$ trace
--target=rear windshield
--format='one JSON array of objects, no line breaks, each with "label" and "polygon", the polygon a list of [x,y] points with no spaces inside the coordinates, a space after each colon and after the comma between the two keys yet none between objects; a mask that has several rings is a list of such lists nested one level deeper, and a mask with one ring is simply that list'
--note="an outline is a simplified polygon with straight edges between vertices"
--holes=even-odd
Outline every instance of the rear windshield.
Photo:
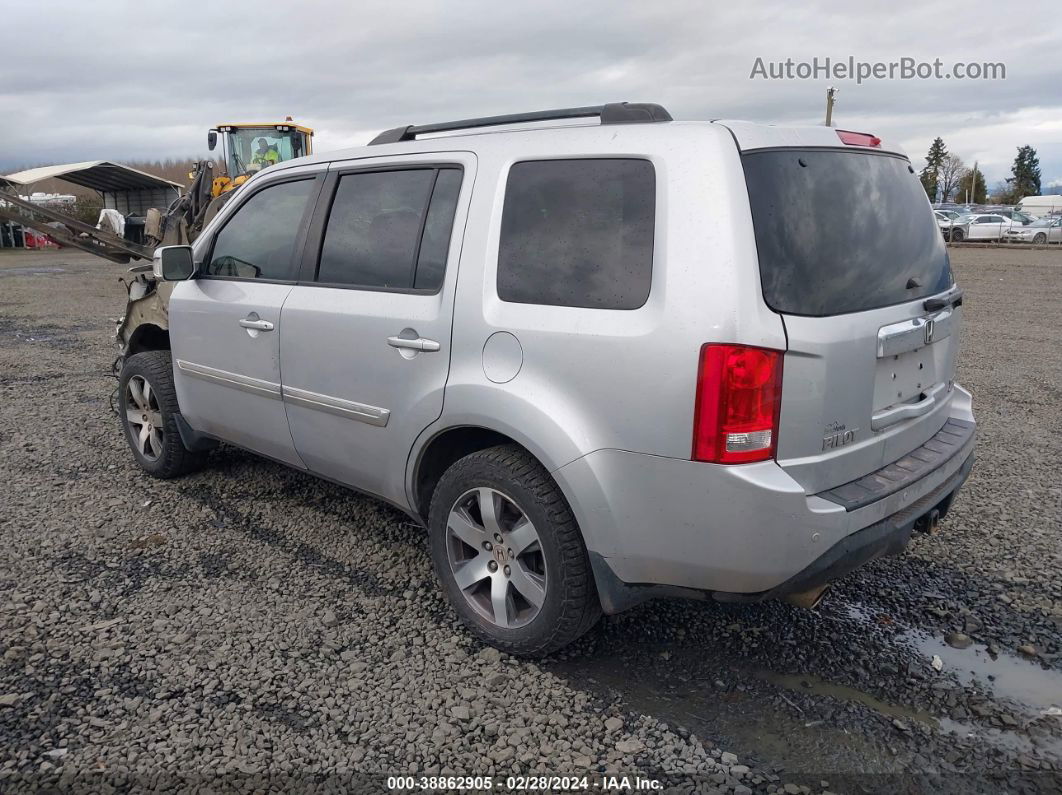
[{"label": "rear windshield", "polygon": [[778,313],[821,316],[863,311],[925,297],[946,290],[952,282],[948,256],[938,224],[929,207],[923,187],[905,159],[890,155],[840,150],[811,150],[783,149],[747,153],[742,158],[755,228],[763,293],[767,304]]}]

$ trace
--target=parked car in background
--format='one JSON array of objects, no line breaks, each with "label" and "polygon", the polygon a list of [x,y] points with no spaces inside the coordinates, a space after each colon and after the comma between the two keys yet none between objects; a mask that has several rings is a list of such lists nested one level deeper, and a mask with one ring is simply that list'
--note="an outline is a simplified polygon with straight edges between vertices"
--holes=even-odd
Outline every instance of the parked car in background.
[{"label": "parked car in background", "polygon": [[956,220],[964,214],[960,212],[950,209],[938,209],[934,211],[938,226],[946,239],[949,239],[950,231]]},{"label": "parked car in background", "polygon": [[1001,215],[1023,225],[1029,225],[1040,217],[1014,208],[1003,208],[997,209],[993,208],[985,211],[994,214]]},{"label": "parked car in background", "polygon": [[1039,219],[1026,226],[1014,227],[1007,232],[1006,239],[1011,242],[1018,242],[1039,244],[1052,243],[1062,243],[1062,217]]},{"label": "parked car in background", "polygon": [[956,218],[950,226],[942,228],[942,232],[947,240],[954,242],[961,242],[969,240],[991,240],[1002,241],[1012,228],[1022,228],[1022,223],[1002,215],[994,214],[968,214]]}]

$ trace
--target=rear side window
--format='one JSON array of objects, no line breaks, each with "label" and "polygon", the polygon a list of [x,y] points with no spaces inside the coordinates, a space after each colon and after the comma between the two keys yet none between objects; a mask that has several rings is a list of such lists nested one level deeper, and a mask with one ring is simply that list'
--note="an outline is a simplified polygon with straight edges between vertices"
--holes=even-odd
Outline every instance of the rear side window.
[{"label": "rear side window", "polygon": [[253,195],[237,209],[218,234],[214,243],[206,274],[221,277],[278,280],[293,280],[295,276],[294,250],[309,195],[314,185],[313,178],[277,184],[263,189]]},{"label": "rear side window", "polygon": [[510,302],[607,309],[637,309],[647,301],[651,284],[655,218],[655,171],[650,161],[637,159],[579,159],[519,162],[511,168],[507,182],[500,238],[497,288],[500,299]]},{"label": "rear side window", "polygon": [[766,303],[777,312],[799,315],[822,316],[856,312],[897,304],[939,293],[952,285],[949,260],[938,224],[929,208],[922,185],[906,160],[895,156],[839,150],[804,150],[786,149],[747,153],[742,158],[755,229],[762,288]]},{"label": "rear side window", "polygon": [[442,283],[461,178],[461,170],[425,168],[347,174],[340,178],[325,229],[317,275],[318,282],[362,287],[437,290]]}]

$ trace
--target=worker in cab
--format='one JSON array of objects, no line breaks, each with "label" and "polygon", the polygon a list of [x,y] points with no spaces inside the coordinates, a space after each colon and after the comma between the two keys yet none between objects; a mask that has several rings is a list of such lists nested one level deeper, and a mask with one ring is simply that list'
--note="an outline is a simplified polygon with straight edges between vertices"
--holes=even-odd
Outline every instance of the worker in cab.
[{"label": "worker in cab", "polygon": [[266,168],[279,162],[279,155],[276,149],[270,146],[265,138],[258,138],[257,145],[252,161],[252,165],[257,165],[261,168]]}]

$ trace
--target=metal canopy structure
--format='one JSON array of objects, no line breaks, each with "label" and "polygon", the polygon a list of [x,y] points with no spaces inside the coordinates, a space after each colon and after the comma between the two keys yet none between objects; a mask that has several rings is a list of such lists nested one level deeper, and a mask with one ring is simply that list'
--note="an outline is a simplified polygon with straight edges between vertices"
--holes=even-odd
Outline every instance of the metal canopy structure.
[{"label": "metal canopy structure", "polygon": [[136,215],[145,216],[151,208],[165,211],[181,194],[183,186],[160,177],[109,161],[90,161],[79,163],[40,167],[0,177],[0,220],[44,232],[61,245],[76,247],[122,264],[132,259],[151,259],[153,248],[121,237],[81,221],[41,202],[35,202],[32,196],[20,196],[18,192],[29,193],[35,184],[52,178],[97,191],[102,197],[104,207],[117,210],[126,216]]},{"label": "metal canopy structure", "polygon": [[88,161],[88,162],[41,167],[12,174],[0,178],[16,188],[25,188],[43,180],[55,179],[96,190],[102,197],[104,207],[117,210],[124,215],[136,214],[143,216],[152,208],[164,210],[182,194],[182,185],[151,174],[108,161]]},{"label": "metal canopy structure", "polygon": [[180,184],[125,166],[107,161],[87,161],[87,162],[40,167],[0,177],[0,181],[15,185],[26,186],[48,179],[59,179],[104,193],[137,190],[170,190],[179,194],[182,188]]}]

